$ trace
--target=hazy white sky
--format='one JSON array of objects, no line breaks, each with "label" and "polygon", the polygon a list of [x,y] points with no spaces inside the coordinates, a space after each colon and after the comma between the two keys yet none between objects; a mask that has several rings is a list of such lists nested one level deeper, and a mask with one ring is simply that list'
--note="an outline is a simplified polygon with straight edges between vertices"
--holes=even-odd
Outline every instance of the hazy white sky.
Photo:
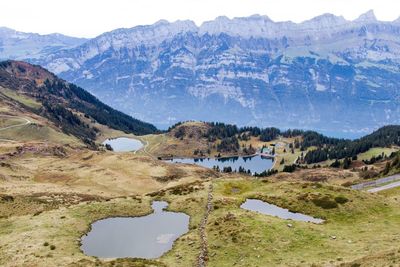
[{"label": "hazy white sky", "polygon": [[93,37],[104,32],[123,27],[132,27],[138,25],[151,24],[161,19],[172,21],[180,19],[189,19],[195,21],[198,25],[207,20],[211,20],[218,16],[224,15],[229,17],[248,16],[254,14],[268,15],[272,19],[276,21],[291,20],[295,22],[300,22],[324,13],[332,13],[336,15],[342,15],[347,19],[354,19],[368,10],[373,9],[378,19],[390,21],[396,19],[400,16],[400,0],[394,0],[139,0],[11,0],[0,0],[0,26],[6,26],[17,30],[29,32],[37,32],[43,34],[57,32],[73,36],[86,37]]}]

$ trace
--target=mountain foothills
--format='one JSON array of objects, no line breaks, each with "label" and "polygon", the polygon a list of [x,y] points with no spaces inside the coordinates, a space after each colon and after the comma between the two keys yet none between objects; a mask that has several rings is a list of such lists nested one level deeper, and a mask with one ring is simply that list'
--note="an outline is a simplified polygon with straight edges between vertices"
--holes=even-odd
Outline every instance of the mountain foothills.
[{"label": "mountain foothills", "polygon": [[[156,132],[157,130],[153,125],[142,122],[109,107],[81,88],[58,78],[58,77],[39,66],[31,65],[27,63],[15,61],[5,61],[0,63],[0,85],[2,100],[9,103],[14,106],[17,104],[19,109],[23,112],[29,112],[40,116],[46,118],[65,133],[76,137],[89,144],[93,144],[100,130],[92,123],[94,122],[118,130],[128,133],[139,134],[147,134]],[[21,102],[15,101],[14,97],[26,99]],[[9,113],[10,116],[15,114]]]},{"label": "mountain foothills", "polygon": [[[378,21],[371,10],[352,22],[341,17],[326,14],[298,24],[291,22],[274,22],[265,16],[254,15],[250,17],[229,19],[223,16],[198,26],[190,21],[179,21],[172,23],[160,21],[152,25],[110,31],[71,48],[43,50],[38,57],[23,56],[27,60],[42,65],[67,80],[87,89],[105,103],[133,116],[163,127],[185,120],[222,121],[239,125],[252,125],[316,129],[329,132],[366,133],[381,126],[400,122],[399,68],[400,38],[400,21],[386,22]],[[9,39],[2,37],[2,43]]]}]

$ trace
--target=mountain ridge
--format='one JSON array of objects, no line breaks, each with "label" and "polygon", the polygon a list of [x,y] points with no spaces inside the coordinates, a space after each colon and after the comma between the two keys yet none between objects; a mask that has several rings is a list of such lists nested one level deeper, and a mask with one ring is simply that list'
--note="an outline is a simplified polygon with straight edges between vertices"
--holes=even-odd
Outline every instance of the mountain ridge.
[{"label": "mountain ridge", "polygon": [[97,123],[127,133],[133,133],[138,135],[143,134],[155,133],[158,130],[150,124],[142,122],[109,107],[81,88],[73,84],[67,82],[59,78],[42,67],[29,64],[25,62],[8,60],[0,63],[0,91],[9,101],[13,99],[4,94],[1,90],[10,90],[25,98],[31,99],[38,104],[33,108],[22,103],[18,103],[22,109],[47,119],[60,129],[63,133],[75,136],[86,143],[91,144],[96,140],[99,129],[91,124]]},{"label": "mountain ridge", "polygon": [[56,50],[75,47],[87,41],[87,39],[67,36],[59,33],[46,34],[30,33],[18,31],[7,27],[0,27],[0,60],[14,59],[15,60],[19,59],[21,60],[29,58],[39,58],[44,55],[55,51]]},{"label": "mountain ridge", "polygon": [[86,88],[100,99],[126,113],[164,128],[183,120],[221,121],[242,125],[277,126],[281,128],[293,127],[326,131],[335,131],[367,133],[383,125],[400,122],[399,97],[397,85],[400,80],[400,24],[393,22],[382,22],[377,20],[373,12],[368,12],[352,22],[331,14],[325,14],[301,23],[285,22],[274,22],[265,16],[255,15],[250,17],[229,19],[223,16],[197,27],[192,21],[180,21],[173,23],[160,21],[152,25],[140,26],[128,29],[119,29],[103,34],[72,49],[61,49],[27,61],[44,66],[69,81]]}]

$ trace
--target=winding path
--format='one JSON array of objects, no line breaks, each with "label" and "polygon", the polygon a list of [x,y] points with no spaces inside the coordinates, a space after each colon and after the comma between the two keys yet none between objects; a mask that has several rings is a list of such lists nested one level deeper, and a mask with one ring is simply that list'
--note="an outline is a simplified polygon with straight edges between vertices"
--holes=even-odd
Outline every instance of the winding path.
[{"label": "winding path", "polygon": [[145,154],[153,158],[154,158],[154,156],[150,154],[147,150],[147,148],[149,145],[149,141],[145,140],[142,140],[138,139],[143,143],[144,143],[143,147],[138,150],[134,151],[134,154],[136,154],[136,153],[141,151]]},{"label": "winding path", "polygon": [[389,189],[399,187],[400,185],[400,181],[396,182],[394,182],[389,184],[374,188],[367,190],[369,192],[373,193]]},{"label": "winding path", "polygon": [[[368,189],[367,192],[371,192],[372,193],[382,191],[388,189],[394,188],[400,186],[400,174],[395,174],[397,175],[394,175],[382,178],[372,181],[370,181],[358,184],[351,186],[352,189],[357,190],[361,190],[368,187],[373,187],[375,188]],[[382,184],[386,184],[382,186],[380,186]]]},{"label": "winding path", "polygon": [[24,126],[32,123],[29,119],[21,117],[8,115],[0,115],[0,117],[13,118],[15,118],[24,120],[26,121],[20,124],[13,125],[1,128],[0,127],[0,131],[2,131],[13,128],[18,127]]},{"label": "winding path", "polygon": [[199,257],[198,255],[197,267],[205,267],[208,257],[208,245],[206,233],[206,228],[208,220],[208,218],[212,208],[213,190],[213,185],[211,180],[211,183],[209,187],[206,209],[203,219],[200,225],[200,231],[199,229],[200,235],[200,241],[201,243]]},{"label": "winding path", "polygon": [[397,175],[394,175],[382,178],[375,180],[362,183],[351,186],[352,189],[359,190],[369,187],[375,187],[379,185],[388,183],[393,182],[400,181],[400,174],[395,174]]}]

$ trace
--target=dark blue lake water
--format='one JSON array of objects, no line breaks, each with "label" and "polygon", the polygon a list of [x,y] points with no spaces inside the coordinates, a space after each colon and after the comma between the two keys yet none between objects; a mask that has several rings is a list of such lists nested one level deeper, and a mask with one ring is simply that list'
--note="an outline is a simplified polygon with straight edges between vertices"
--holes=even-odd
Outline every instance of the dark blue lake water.
[{"label": "dark blue lake water", "polygon": [[239,157],[217,158],[207,158],[203,159],[185,158],[175,158],[167,161],[171,162],[176,163],[183,163],[194,164],[209,168],[213,168],[214,166],[218,166],[221,171],[225,167],[231,167],[233,171],[238,171],[240,166],[246,170],[250,170],[250,172],[254,174],[255,172],[260,173],[267,170],[271,169],[273,165],[273,160],[269,158],[263,157],[259,155],[255,156],[247,157]]}]

